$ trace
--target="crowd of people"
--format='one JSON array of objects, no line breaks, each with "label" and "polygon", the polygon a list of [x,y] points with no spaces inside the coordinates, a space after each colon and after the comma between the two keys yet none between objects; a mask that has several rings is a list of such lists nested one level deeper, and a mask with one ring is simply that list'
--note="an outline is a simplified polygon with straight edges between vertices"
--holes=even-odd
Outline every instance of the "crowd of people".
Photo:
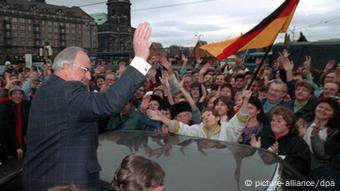
[{"label": "crowd of people", "polygon": [[[305,177],[313,179],[320,179],[339,180],[340,168],[340,112],[339,108],[340,84],[340,60],[330,60],[321,72],[312,67],[320,63],[307,55],[304,63],[295,63],[289,59],[289,52],[285,49],[273,63],[266,63],[261,67],[257,76],[243,65],[242,57],[237,57],[236,62],[223,65],[216,61],[198,58],[189,62],[188,57],[182,56],[179,69],[175,69],[171,61],[164,55],[151,56],[148,61],[151,65],[151,69],[146,75],[146,80],[116,115],[97,117],[98,134],[110,131],[126,130],[157,131],[164,134],[177,134],[249,145],[256,148],[262,148],[278,155],[285,155],[284,160]],[[41,68],[34,67],[30,68],[26,67],[21,63],[14,62],[1,66],[0,83],[0,122],[1,160],[11,157],[24,158],[26,154],[27,136],[31,101],[42,97],[34,98],[40,87],[56,72],[48,63],[43,64]],[[78,66],[90,77],[85,78],[86,90],[95,94],[110,91],[110,86],[123,76],[132,59],[124,59],[117,62],[117,66],[114,70],[109,63],[101,60],[95,63],[93,71],[88,67]],[[50,92],[51,98],[45,98],[54,100],[59,94]],[[120,175],[116,174],[114,179],[119,179]],[[117,183],[112,185],[117,188]],[[249,84],[253,77],[253,83]]]}]

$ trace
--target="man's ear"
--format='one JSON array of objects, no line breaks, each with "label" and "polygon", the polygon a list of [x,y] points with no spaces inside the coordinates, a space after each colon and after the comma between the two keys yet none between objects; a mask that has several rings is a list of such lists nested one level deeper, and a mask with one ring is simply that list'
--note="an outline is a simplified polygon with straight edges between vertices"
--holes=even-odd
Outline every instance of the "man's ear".
[{"label": "man's ear", "polygon": [[66,70],[70,68],[71,67],[73,67],[68,63],[64,62],[63,65],[63,69]]}]

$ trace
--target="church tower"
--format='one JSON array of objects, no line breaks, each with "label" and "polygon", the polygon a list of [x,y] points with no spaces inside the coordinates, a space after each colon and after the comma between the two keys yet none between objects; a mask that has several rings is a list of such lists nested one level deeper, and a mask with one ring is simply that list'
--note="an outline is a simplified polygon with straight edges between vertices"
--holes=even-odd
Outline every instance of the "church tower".
[{"label": "church tower", "polygon": [[108,18],[109,22],[113,24],[122,26],[131,27],[131,5],[130,0],[108,0],[107,4],[108,12]]},{"label": "church tower", "polygon": [[122,55],[127,55],[132,52],[132,40],[133,30],[131,27],[131,4],[130,0],[108,0],[107,5],[108,12],[107,17],[107,21],[103,24],[98,26],[98,37],[99,43],[98,52],[101,53],[119,55],[124,56]]}]

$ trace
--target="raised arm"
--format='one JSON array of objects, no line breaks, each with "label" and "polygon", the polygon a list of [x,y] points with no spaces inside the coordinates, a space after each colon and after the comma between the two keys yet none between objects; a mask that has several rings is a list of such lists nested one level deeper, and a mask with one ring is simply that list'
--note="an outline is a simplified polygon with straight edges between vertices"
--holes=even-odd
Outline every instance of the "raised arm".
[{"label": "raised arm", "polygon": [[234,143],[238,142],[239,138],[243,131],[247,123],[248,115],[248,101],[252,93],[250,90],[244,90],[242,94],[243,98],[243,103],[240,111],[233,116],[228,122],[225,122],[221,123],[221,126],[223,126],[222,130],[224,131],[222,135],[225,136],[224,140],[227,141],[236,142]]},{"label": "raised arm", "polygon": [[164,125],[169,126],[170,120],[159,111],[157,110],[147,110],[147,114],[150,119],[158,121],[161,121]]},{"label": "raised arm", "polygon": [[182,78],[186,72],[187,71],[187,67],[188,59],[183,53],[181,56],[182,65],[180,71],[180,77]]},{"label": "raised arm", "polygon": [[133,42],[133,47],[135,55],[136,56],[141,58],[146,61],[149,56],[149,38],[151,33],[151,29],[148,23],[144,22],[139,25],[134,33]]},{"label": "raised arm", "polygon": [[72,86],[67,93],[66,91],[64,95],[68,98],[68,102],[74,113],[78,115],[79,119],[84,121],[97,120],[98,118],[118,114],[127,102],[131,99],[138,88],[142,85],[145,80],[145,76],[151,67],[146,61],[149,55],[149,37],[151,32],[151,28],[148,23],[142,23],[137,28],[134,34],[133,45],[134,51],[136,56],[123,74],[107,91],[99,93],[95,93],[84,91],[84,88],[80,82],[71,82],[67,85]]},{"label": "raised arm", "polygon": [[293,80],[293,76],[294,62],[292,61],[288,58],[289,54],[289,53],[282,52],[284,53],[279,53],[280,55],[278,59],[278,63],[283,67],[286,72],[286,76],[287,80],[286,81],[288,82]]},{"label": "raised arm", "polygon": [[210,66],[210,63],[208,62],[200,69],[199,74],[199,80],[198,78],[199,83],[203,83],[204,75],[207,73]]},{"label": "raised arm", "polygon": [[181,83],[181,89],[180,89],[188,103],[190,104],[191,108],[192,111],[196,111],[198,109],[195,103],[195,102],[191,96],[189,92],[188,93],[186,89],[185,91],[185,89]]},{"label": "raised arm", "polygon": [[162,75],[162,79],[161,77],[160,80],[162,84],[164,92],[166,92],[168,101],[170,105],[173,105],[174,104],[174,100],[172,95],[171,93],[169,81],[169,76],[168,72],[163,71]]}]

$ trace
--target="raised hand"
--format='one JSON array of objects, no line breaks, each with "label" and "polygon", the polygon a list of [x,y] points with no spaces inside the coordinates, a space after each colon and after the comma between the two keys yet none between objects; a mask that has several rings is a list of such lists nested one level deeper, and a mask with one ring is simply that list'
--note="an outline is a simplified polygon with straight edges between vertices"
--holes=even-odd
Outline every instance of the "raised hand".
[{"label": "raised hand", "polygon": [[257,57],[255,60],[255,63],[258,65],[260,65],[262,58]]},{"label": "raised hand", "polygon": [[250,144],[251,146],[258,149],[261,148],[261,137],[260,137],[257,139],[255,134],[253,134],[251,135]]},{"label": "raised hand", "polygon": [[196,59],[196,63],[199,64],[200,64],[204,61],[203,60],[201,57],[197,57]]},{"label": "raised hand", "polygon": [[290,54],[288,50],[287,49],[283,49],[282,53],[281,51],[282,56],[287,57],[288,58]]},{"label": "raised hand", "polygon": [[151,32],[151,28],[149,24],[145,22],[140,24],[139,24],[134,33],[133,42],[133,47],[135,54],[135,56],[137,56],[145,60],[149,57],[149,39]]},{"label": "raised hand", "polygon": [[307,71],[310,71],[311,67],[311,62],[312,64],[311,57],[312,56],[305,56],[304,67]]},{"label": "raised hand", "polygon": [[298,128],[299,135],[300,137],[304,137],[305,134],[307,130],[307,126],[305,120],[301,118],[296,122],[296,124]]},{"label": "raised hand", "polygon": [[324,72],[327,72],[333,69],[336,64],[337,63],[333,60],[332,60],[328,61],[328,62],[325,67],[324,70]]},{"label": "raised hand", "polygon": [[279,143],[277,142],[276,141],[273,145],[268,148],[268,152],[269,151],[275,154],[278,154],[279,147]]},{"label": "raised hand", "polygon": [[161,56],[159,60],[160,63],[166,70],[171,71],[172,67],[172,66],[171,62],[169,62],[166,56]]},{"label": "raised hand", "polygon": [[162,121],[162,115],[160,111],[156,110],[149,110],[151,109],[147,110],[147,114],[150,119],[158,121]]},{"label": "raised hand", "polygon": [[185,65],[188,61],[188,58],[183,54],[181,55],[181,59],[184,65],[185,62]]},{"label": "raised hand", "polygon": [[16,78],[12,79],[11,80],[8,76],[8,78],[6,78],[6,83],[5,88],[7,89],[11,89],[12,86],[15,85],[16,82],[20,80],[14,79]]},{"label": "raised hand", "polygon": [[281,55],[277,60],[280,66],[281,65],[284,69],[286,71],[292,71],[294,67],[294,63],[293,61],[289,61],[291,60],[287,57]]},{"label": "raised hand", "polygon": [[318,135],[319,132],[321,127],[321,121],[317,121],[314,128],[313,129],[311,133],[312,136],[314,136]]},{"label": "raised hand", "polygon": [[151,97],[150,95],[146,96],[142,99],[142,101],[140,107],[140,111],[143,113],[145,113],[149,105]]}]

